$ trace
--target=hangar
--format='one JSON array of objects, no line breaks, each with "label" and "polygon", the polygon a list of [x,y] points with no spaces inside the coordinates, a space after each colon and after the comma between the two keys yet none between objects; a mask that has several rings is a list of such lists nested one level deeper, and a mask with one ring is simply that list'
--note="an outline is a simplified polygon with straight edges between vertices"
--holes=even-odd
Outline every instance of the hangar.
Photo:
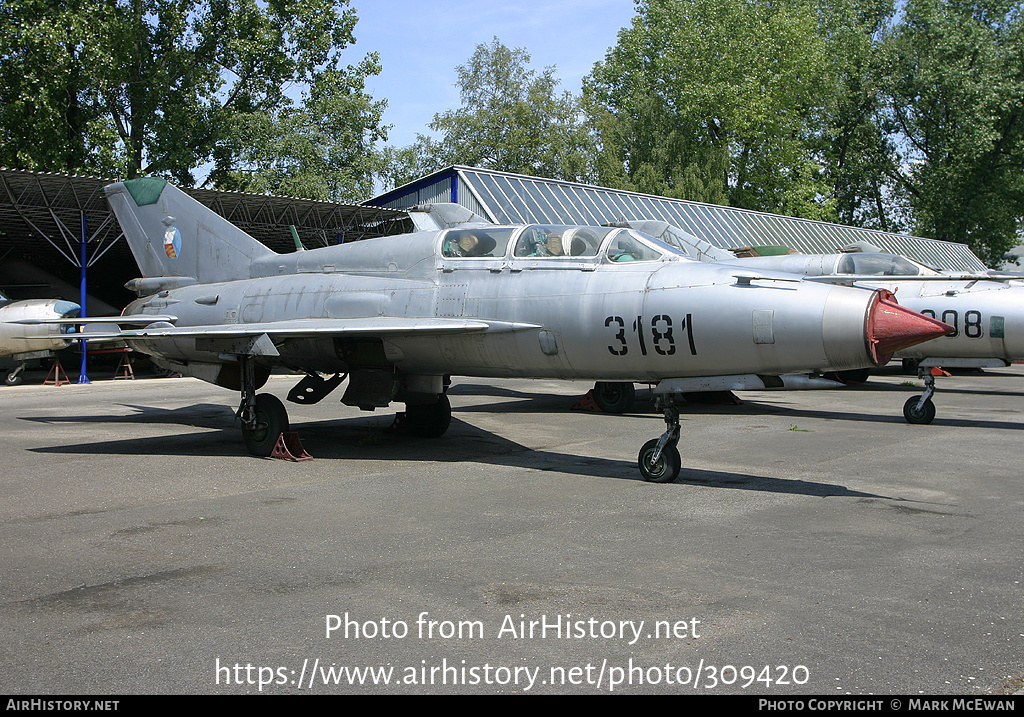
[{"label": "hangar", "polygon": [[372,199],[367,204],[394,209],[407,209],[415,205],[442,202],[456,202],[495,223],[607,224],[615,222],[653,219],[666,222],[724,250],[754,245],[783,245],[802,253],[834,253],[851,244],[865,242],[889,252],[903,255],[937,269],[971,272],[983,271],[987,268],[966,245],[709,204],[661,197],[571,182],[558,181],[463,166],[452,166],[429,175]]},{"label": "hangar", "polygon": [[[133,297],[122,285],[139,273],[101,188],[119,180],[19,170],[0,169],[0,290],[11,299],[62,297],[79,302],[84,283],[91,297],[87,309],[89,315],[116,313]],[[412,226],[405,212],[369,206],[355,206],[312,200],[201,189],[185,189],[188,194],[225,217],[276,251],[287,252],[296,249],[290,227],[294,228],[304,247],[310,248],[409,231]]]}]

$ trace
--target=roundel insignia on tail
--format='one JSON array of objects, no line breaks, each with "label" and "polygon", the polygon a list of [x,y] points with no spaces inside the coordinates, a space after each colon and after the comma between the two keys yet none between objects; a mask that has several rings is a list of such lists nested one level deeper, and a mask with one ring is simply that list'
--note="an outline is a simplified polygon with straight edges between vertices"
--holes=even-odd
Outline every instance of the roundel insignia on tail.
[{"label": "roundel insignia on tail", "polygon": [[165,231],[164,248],[167,255],[171,260],[177,259],[181,249],[181,235],[179,231],[176,227],[171,226]]}]

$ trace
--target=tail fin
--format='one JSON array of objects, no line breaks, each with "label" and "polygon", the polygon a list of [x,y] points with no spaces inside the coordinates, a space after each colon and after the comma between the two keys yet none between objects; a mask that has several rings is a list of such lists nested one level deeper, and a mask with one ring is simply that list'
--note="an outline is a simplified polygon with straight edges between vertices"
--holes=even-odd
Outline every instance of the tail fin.
[{"label": "tail fin", "polygon": [[274,252],[230,222],[193,199],[163,179],[154,177],[144,177],[106,186],[105,192],[142,273],[146,277],[193,277],[199,284],[250,278],[252,263],[257,259],[274,256]]}]

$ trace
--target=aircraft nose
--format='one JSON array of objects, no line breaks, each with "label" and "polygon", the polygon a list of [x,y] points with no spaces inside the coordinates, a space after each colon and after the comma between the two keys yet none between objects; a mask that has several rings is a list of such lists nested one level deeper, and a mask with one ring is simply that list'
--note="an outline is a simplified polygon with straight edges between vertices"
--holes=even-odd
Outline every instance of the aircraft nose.
[{"label": "aircraft nose", "polygon": [[867,338],[872,360],[879,366],[886,364],[895,352],[955,331],[953,326],[901,306],[897,302],[893,293],[885,290],[881,290],[869,311],[867,323]]}]

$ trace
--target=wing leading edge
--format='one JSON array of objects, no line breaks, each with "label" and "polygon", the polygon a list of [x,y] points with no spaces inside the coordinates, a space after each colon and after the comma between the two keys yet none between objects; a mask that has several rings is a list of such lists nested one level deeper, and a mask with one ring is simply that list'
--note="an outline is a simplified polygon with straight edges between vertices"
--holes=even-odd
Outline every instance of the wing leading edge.
[{"label": "wing leading edge", "polygon": [[203,325],[183,327],[174,326],[175,316],[136,315],[128,317],[93,317],[86,321],[79,319],[59,322],[67,324],[137,325],[147,318],[150,325],[139,328],[121,329],[117,331],[84,331],[79,335],[69,334],[68,339],[143,339],[150,340],[188,338],[246,339],[266,335],[273,340],[292,338],[322,336],[420,336],[483,332],[505,332],[535,330],[543,328],[538,324],[461,319],[380,317],[343,319],[301,319],[240,324]]}]

